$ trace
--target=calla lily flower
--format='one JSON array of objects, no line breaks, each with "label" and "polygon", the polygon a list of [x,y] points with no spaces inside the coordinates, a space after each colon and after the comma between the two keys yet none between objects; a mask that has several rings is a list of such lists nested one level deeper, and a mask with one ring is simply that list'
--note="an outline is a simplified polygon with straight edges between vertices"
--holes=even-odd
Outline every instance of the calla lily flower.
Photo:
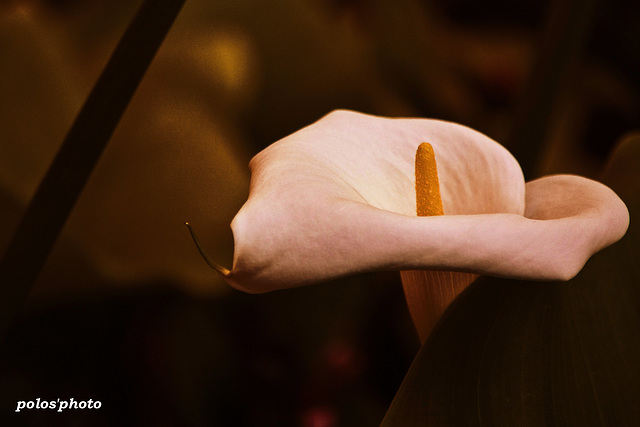
[{"label": "calla lily flower", "polygon": [[[440,270],[536,280],[568,280],[577,274],[591,255],[618,240],[625,234],[629,219],[627,207],[611,189],[595,181],[572,175],[548,176],[526,183],[518,163],[504,147],[481,133],[458,124],[430,119],[377,117],[349,111],[335,111],[316,122],[273,144],[255,156],[250,163],[251,179],[249,198],[231,222],[235,243],[233,266],[230,270],[217,268],[230,285],[243,291],[255,293],[310,284],[357,273],[390,270]],[[414,167],[416,148],[425,140],[432,145],[436,157],[444,216],[417,217]]]}]

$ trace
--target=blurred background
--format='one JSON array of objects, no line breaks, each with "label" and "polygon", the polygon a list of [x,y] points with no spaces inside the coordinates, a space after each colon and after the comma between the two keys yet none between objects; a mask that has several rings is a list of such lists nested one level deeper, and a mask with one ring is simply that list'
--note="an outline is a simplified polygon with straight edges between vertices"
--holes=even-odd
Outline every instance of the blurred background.
[{"label": "blurred background", "polygon": [[[69,398],[101,400],[102,409],[55,414],[31,410],[13,418],[25,425],[107,425],[358,426],[379,424],[419,347],[403,298],[398,274],[386,273],[353,277],[321,285],[263,295],[247,295],[229,289],[201,259],[183,223],[189,220],[211,257],[230,267],[234,247],[229,223],[248,195],[248,162],[257,151],[339,107],[380,115],[430,117],[460,122],[483,132],[508,147],[522,164],[528,179],[551,173],[576,173],[596,179],[614,145],[622,136],[640,127],[640,5],[627,0],[575,1],[365,0],[187,0],[85,189],[18,320],[13,325],[0,348],[0,398],[3,418],[14,410],[17,400]],[[4,250],[26,206],[116,44],[141,2],[92,0],[6,0],[0,2],[0,252]]]}]

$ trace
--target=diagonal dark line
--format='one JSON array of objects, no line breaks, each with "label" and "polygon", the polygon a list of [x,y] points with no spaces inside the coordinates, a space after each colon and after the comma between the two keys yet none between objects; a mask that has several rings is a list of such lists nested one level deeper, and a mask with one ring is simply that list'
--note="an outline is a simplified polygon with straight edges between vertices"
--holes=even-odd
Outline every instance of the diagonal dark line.
[{"label": "diagonal dark line", "polygon": [[0,263],[0,338],[6,330],[27,297],[72,209],[99,158],[107,144],[141,80],[186,0],[145,0],[124,34],[66,137],[57,155],[28,206]]}]

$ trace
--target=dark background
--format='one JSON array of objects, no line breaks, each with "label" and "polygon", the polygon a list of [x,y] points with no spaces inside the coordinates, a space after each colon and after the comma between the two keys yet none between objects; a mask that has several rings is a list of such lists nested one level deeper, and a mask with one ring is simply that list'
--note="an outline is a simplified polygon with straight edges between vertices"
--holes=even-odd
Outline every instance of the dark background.
[{"label": "dark background", "polygon": [[[209,2],[188,0],[84,192],[18,320],[13,323],[0,348],[0,419],[11,425],[89,425],[356,426],[379,425],[419,347],[405,305],[397,273],[370,274],[305,288],[251,296],[228,289],[198,256],[182,222],[190,220],[212,256],[229,266],[233,247],[228,225],[248,193],[248,160],[261,149],[338,107],[389,116],[423,116],[455,121],[474,127],[505,145],[520,159],[528,179],[548,173],[575,173],[597,178],[617,140],[640,125],[640,13],[638,3],[620,0],[596,2],[574,40],[562,41],[572,30],[562,16],[574,16],[589,8],[566,1],[508,1],[245,0]],[[139,2],[86,0],[26,1],[0,2],[0,249],[4,249],[29,199]],[[32,410],[13,415],[17,401],[38,399],[101,400],[101,410],[57,412]]]}]

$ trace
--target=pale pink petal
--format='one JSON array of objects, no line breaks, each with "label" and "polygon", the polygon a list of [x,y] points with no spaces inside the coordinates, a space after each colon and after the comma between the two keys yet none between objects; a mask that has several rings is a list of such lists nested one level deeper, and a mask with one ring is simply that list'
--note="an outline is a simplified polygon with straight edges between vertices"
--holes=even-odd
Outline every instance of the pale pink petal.
[{"label": "pale pink petal", "polygon": [[257,155],[251,162],[252,179],[249,198],[232,223],[236,247],[233,268],[227,279],[233,286],[250,291],[260,291],[297,286],[364,271],[413,268],[450,267],[448,246],[441,241],[453,231],[447,220],[415,217],[414,157],[417,146],[422,142],[430,142],[436,151],[445,215],[486,214],[500,212],[522,217],[525,207],[524,180],[517,161],[500,145],[482,134],[460,125],[429,119],[389,119],[345,111],[338,111],[276,143]]},{"label": "pale pink petal", "polygon": [[[621,238],[628,226],[628,213],[624,204],[610,189],[594,181],[574,176],[555,176],[539,179],[526,185],[517,162],[501,145],[479,133],[457,124],[425,119],[388,119],[339,110],[267,148],[252,159],[250,197],[232,222],[235,244],[233,269],[225,277],[231,285],[248,292],[259,292],[308,284],[356,273],[371,271],[421,269],[457,271],[539,280],[568,279],[574,276],[593,253]],[[414,158],[417,146],[424,141],[432,143],[436,154],[445,216],[417,217],[415,213]]]}]

